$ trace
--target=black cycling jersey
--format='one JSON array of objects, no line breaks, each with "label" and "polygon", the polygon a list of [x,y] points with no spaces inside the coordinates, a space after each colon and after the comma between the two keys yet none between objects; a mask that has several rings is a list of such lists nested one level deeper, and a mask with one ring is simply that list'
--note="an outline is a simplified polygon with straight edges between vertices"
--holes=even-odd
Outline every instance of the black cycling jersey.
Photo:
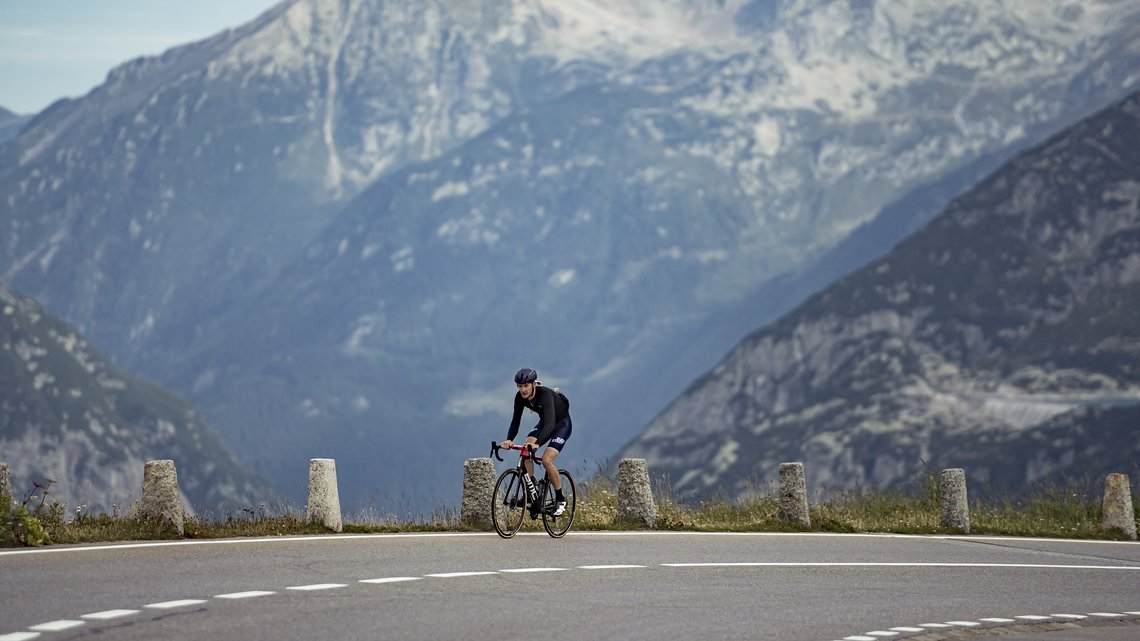
[{"label": "black cycling jersey", "polygon": [[569,415],[569,401],[561,392],[556,393],[550,388],[540,385],[536,387],[534,396],[529,401],[522,398],[521,393],[516,393],[514,404],[514,411],[512,421],[509,428],[507,440],[513,440],[518,432],[521,418],[524,407],[538,413],[541,419],[542,431],[538,439],[538,443],[544,443],[551,435],[560,421]]}]

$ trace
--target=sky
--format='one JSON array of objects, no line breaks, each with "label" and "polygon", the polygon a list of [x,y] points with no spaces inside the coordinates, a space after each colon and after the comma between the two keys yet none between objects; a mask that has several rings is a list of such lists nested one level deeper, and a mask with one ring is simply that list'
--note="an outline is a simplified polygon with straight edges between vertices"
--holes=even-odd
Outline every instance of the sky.
[{"label": "sky", "polygon": [[252,20],[281,0],[0,0],[0,106],[20,114],[35,114],[61,98],[82,96],[103,82],[108,72],[119,64],[141,56],[159,54],[172,47],[202,39]]}]

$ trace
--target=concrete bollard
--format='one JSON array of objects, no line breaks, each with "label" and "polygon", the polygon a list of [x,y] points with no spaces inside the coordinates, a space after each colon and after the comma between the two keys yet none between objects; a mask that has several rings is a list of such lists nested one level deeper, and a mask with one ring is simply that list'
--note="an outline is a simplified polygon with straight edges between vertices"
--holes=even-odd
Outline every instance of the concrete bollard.
[{"label": "concrete bollard", "polygon": [[641,458],[627,458],[619,460],[618,473],[618,516],[620,520],[628,520],[651,529],[656,527],[657,509],[652,494],[646,460]]},{"label": "concrete bollard", "polygon": [[460,519],[465,524],[482,527],[491,525],[490,509],[496,478],[494,464],[489,457],[467,459],[464,465],[464,476]]},{"label": "concrete bollard", "polygon": [[941,524],[946,527],[953,528],[967,535],[970,531],[970,526],[965,473],[962,468],[942,469],[940,481],[941,505]]},{"label": "concrete bollard", "polygon": [[13,498],[11,486],[11,479],[9,467],[6,462],[0,462],[0,503],[6,506],[11,504]]},{"label": "concrete bollard", "polygon": [[306,509],[308,522],[320,522],[327,528],[335,532],[343,532],[343,527],[336,474],[335,459],[311,459],[309,466],[308,499]]},{"label": "concrete bollard", "polygon": [[804,527],[810,527],[810,521],[803,464],[799,462],[780,463],[779,470],[779,491],[778,512],[781,519]]},{"label": "concrete bollard", "polygon": [[173,460],[153,460],[145,463],[142,487],[142,497],[139,512],[145,518],[158,518],[173,525],[180,536],[184,535],[184,517],[175,464]]},{"label": "concrete bollard", "polygon": [[1132,502],[1130,480],[1126,474],[1118,473],[1111,473],[1106,476],[1103,503],[1102,529],[1107,530],[1113,529],[1121,531],[1132,540],[1137,540],[1137,531]]}]

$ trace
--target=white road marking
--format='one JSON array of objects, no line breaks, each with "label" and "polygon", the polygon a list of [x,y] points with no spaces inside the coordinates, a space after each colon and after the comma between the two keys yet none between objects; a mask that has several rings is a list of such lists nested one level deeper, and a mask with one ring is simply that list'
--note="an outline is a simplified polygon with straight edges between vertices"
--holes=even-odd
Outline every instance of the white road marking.
[{"label": "white road marking", "polygon": [[552,568],[554,567],[547,568],[539,567],[537,568],[526,568],[504,569],[500,570],[500,572],[513,573],[525,573],[542,572],[565,571],[567,568]]},{"label": "white road marking", "polygon": [[331,589],[342,588],[347,586],[347,584],[327,583],[322,584],[316,584],[300,586],[295,586],[287,587],[286,590],[305,591],[313,591]]},{"label": "white road marking", "polygon": [[[858,538],[885,538],[921,541],[940,540],[967,541],[1050,542],[1085,545],[1137,545],[1130,541],[1112,541],[1106,540],[983,536],[882,534],[810,532],[681,532],[621,531],[617,532],[575,532],[576,538],[595,537],[655,537],[659,538],[702,537],[801,537],[812,538],[835,537]],[[325,535],[281,537],[247,537],[231,539],[218,539],[154,542],[58,548],[41,548],[0,552],[0,556],[32,554],[51,554],[193,545],[221,545],[308,542],[340,543],[346,540],[362,539],[439,538],[472,537],[498,537],[494,532],[482,533],[457,532],[445,533],[362,534],[329,536]],[[543,532],[520,533],[516,536],[547,537]]]},{"label": "white road marking", "polygon": [[385,578],[381,578],[360,580],[359,583],[378,584],[411,581],[419,580],[423,577],[387,577]]},{"label": "white road marking", "polygon": [[1076,620],[1087,619],[1088,617],[1084,615],[1066,614],[1050,614],[1051,617]]},{"label": "white road marking", "polygon": [[243,592],[231,593],[215,595],[214,598],[223,599],[241,599],[258,597],[272,595],[277,592],[272,591],[247,591]]},{"label": "white road marking", "polygon": [[0,641],[30,641],[31,639],[35,639],[41,635],[37,632],[17,632],[3,635],[0,635]]},{"label": "white road marking", "polygon": [[149,604],[143,606],[144,608],[163,609],[170,609],[206,603],[206,601],[198,599],[185,599],[183,600],[176,600],[172,601]]},{"label": "white road marking", "polygon": [[[1129,612],[1125,612],[1125,614],[1133,615],[1136,616],[1140,616],[1140,611],[1127,611]],[[1058,616],[1062,616],[1060,615],[1055,615]]]},{"label": "white road marking", "polygon": [[1015,618],[1017,619],[1035,621],[1049,620],[1051,618],[1047,616],[1035,615],[1016,615]]},{"label": "white road marking", "polygon": [[81,618],[85,619],[100,620],[109,620],[139,613],[139,610],[127,609],[114,609],[116,610],[111,610],[81,615]]},{"label": "white road marking", "polygon": [[1048,569],[1066,569],[1125,570],[1140,571],[1140,566],[1080,565],[1003,563],[962,563],[940,562],[698,562],[696,563],[665,563],[660,565],[670,567],[902,567],[991,568]]},{"label": "white road marking", "polygon": [[476,571],[474,572],[460,572],[444,573],[430,574],[424,575],[429,577],[444,578],[450,578],[474,576],[489,575],[497,574],[497,572],[489,571]]},{"label": "white road marking", "polygon": [[875,637],[856,635],[852,636],[844,637],[844,641],[876,641]]},{"label": "white road marking", "polygon": [[948,621],[947,624],[956,626],[967,627],[974,627],[982,625],[977,622],[971,621]]},{"label": "white road marking", "polygon": [[980,621],[992,623],[1012,623],[1017,622],[1013,619],[993,617],[989,618],[981,618]]},{"label": "white road marking", "polygon": [[918,625],[923,628],[940,629],[949,628],[954,626],[943,623],[924,623]]},{"label": "white road marking", "polygon": [[629,569],[644,568],[647,566],[641,565],[586,565],[584,566],[578,566],[578,569],[596,570],[607,569]]},{"label": "white road marking", "polygon": [[1108,618],[1120,618],[1124,616],[1119,613],[1105,612],[1091,612],[1090,615],[1092,616]]},{"label": "white road marking", "polygon": [[887,637],[896,636],[900,633],[893,631],[883,631],[878,630],[872,631],[865,633],[869,636],[878,637]]},{"label": "white road marking", "polygon": [[926,630],[920,628],[905,626],[899,626],[897,627],[893,627],[889,629],[902,632],[921,632]]},{"label": "white road marking", "polygon": [[57,620],[37,625],[29,626],[29,630],[41,632],[54,632],[66,630],[80,626],[86,623],[80,620]]}]

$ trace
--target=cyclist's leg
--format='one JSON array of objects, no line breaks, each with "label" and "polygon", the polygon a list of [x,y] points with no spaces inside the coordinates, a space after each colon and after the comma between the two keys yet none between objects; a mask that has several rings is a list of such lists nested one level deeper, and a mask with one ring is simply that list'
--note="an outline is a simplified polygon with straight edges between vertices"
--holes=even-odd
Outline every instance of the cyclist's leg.
[{"label": "cyclist's leg", "polygon": [[561,491],[561,480],[557,468],[554,464],[556,458],[560,451],[550,444],[545,450],[541,458],[542,463],[546,474],[546,478],[552,485],[556,491]]},{"label": "cyclist's leg", "polygon": [[546,477],[557,492],[561,493],[561,479],[554,462],[571,434],[572,428],[571,418],[568,416],[559,423],[542,456],[542,462],[546,473]]},{"label": "cyclist's leg", "polygon": [[[541,433],[542,421],[540,420],[531,431],[528,435],[525,441],[525,444],[529,444],[534,446],[536,450],[542,445],[537,442],[537,436]],[[534,478],[534,468],[533,459],[529,458],[524,461],[524,464],[529,474]]]}]

